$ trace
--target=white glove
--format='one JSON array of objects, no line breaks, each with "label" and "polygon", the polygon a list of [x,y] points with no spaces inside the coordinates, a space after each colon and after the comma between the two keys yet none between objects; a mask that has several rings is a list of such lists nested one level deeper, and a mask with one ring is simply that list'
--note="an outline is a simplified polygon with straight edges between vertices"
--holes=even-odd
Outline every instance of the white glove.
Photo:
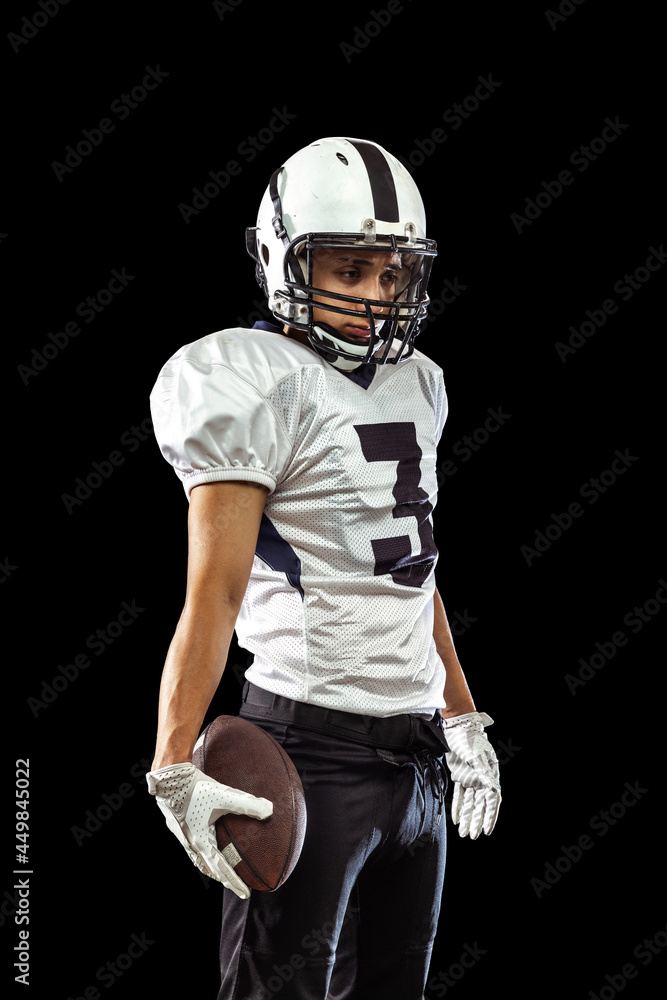
[{"label": "white glove", "polygon": [[241,859],[231,844],[221,852],[217,847],[215,822],[219,817],[228,813],[243,814],[261,820],[272,816],[273,804],[268,800],[220,783],[199,770],[191,763],[179,763],[146,773],[149,793],[154,795],[170,829],[184,847],[193,863],[206,875],[219,881],[243,899],[249,898],[250,890],[235,872],[233,867]]},{"label": "white glove", "polygon": [[485,713],[474,712],[443,720],[445,735],[450,752],[445,755],[454,785],[452,804],[452,821],[459,826],[460,837],[470,836],[474,841],[483,830],[488,836],[495,826],[501,800],[498,759],[484,732],[484,726],[492,724],[493,720]]}]

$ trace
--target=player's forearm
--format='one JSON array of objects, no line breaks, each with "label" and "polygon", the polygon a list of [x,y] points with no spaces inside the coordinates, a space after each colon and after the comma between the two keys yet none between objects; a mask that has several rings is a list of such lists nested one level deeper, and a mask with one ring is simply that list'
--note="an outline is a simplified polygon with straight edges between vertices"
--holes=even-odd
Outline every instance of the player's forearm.
[{"label": "player's forearm", "polygon": [[153,769],[190,760],[205,715],[222,676],[238,612],[231,607],[222,610],[217,606],[214,611],[196,603],[185,607],[167,655],[161,681],[158,720],[158,732]]},{"label": "player's forearm", "polygon": [[461,666],[454,648],[453,639],[442,600],[436,587],[434,598],[434,624],[433,635],[437,651],[445,667],[446,673],[446,680],[444,690],[444,697],[447,706],[442,711],[443,718],[448,718],[475,711],[475,706]]}]

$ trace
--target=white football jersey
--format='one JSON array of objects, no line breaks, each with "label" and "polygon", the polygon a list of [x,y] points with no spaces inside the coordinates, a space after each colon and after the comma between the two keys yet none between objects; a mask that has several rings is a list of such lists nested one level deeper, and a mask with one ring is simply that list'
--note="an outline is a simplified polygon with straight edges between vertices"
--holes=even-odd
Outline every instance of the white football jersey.
[{"label": "white football jersey", "polygon": [[438,557],[431,520],[437,492],[436,449],[446,419],[447,405],[442,369],[418,351],[399,365],[365,366],[344,374],[308,347],[281,334],[279,328],[263,322],[252,330],[237,328],[214,333],[180,349],[163,367],[151,395],[152,419],[160,448],[182,481],[187,495],[195,485],[222,480],[251,480],[269,488],[249,583],[235,628],[239,644],[255,655],[245,677],[263,689],[295,700],[337,710],[382,717],[403,713],[432,717],[444,704],[445,669],[433,642],[434,569]]}]

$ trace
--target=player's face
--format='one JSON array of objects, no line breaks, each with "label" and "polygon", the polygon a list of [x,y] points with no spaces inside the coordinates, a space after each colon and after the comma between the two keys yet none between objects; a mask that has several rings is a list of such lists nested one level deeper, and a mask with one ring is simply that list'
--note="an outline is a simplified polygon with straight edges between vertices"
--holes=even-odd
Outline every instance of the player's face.
[{"label": "player's face", "polygon": [[[384,251],[373,251],[350,247],[339,250],[320,249],[314,252],[312,286],[332,292],[381,301],[392,302],[401,283],[401,254]],[[352,309],[359,312],[359,318],[322,309],[313,308],[313,321],[327,324],[346,337],[361,342],[370,338],[370,329],[363,304],[345,303],[331,298],[331,304]],[[372,312],[377,320],[382,319],[384,309],[380,306],[371,306]],[[315,295],[313,301],[328,302],[327,296]]]}]

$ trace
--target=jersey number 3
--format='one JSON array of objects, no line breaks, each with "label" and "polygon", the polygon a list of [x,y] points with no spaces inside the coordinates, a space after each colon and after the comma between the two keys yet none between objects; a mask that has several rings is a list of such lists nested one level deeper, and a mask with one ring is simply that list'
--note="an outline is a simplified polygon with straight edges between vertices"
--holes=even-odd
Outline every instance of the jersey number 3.
[{"label": "jersey number 3", "polygon": [[374,575],[390,574],[395,583],[420,588],[430,574],[437,557],[437,550],[429,517],[433,509],[427,494],[419,485],[421,474],[420,464],[422,452],[417,442],[415,424],[411,422],[387,422],[367,425],[355,425],[364,457],[368,462],[383,461],[397,461],[396,480],[393,491],[396,504],[393,510],[393,518],[416,517],[421,551],[413,556],[411,540],[408,535],[371,540],[375,559]]}]

